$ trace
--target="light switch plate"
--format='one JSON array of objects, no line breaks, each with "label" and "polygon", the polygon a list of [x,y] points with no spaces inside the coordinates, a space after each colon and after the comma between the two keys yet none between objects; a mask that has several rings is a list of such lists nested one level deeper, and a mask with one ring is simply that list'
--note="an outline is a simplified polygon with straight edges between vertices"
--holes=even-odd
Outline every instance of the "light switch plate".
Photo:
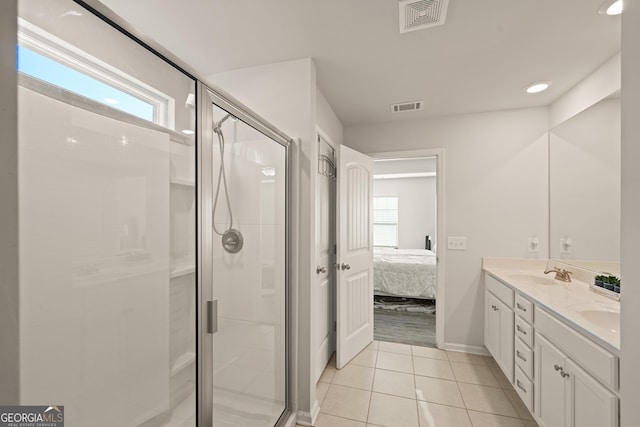
[{"label": "light switch plate", "polygon": [[467,241],[466,237],[448,237],[447,246],[449,250],[466,250],[467,248]]}]

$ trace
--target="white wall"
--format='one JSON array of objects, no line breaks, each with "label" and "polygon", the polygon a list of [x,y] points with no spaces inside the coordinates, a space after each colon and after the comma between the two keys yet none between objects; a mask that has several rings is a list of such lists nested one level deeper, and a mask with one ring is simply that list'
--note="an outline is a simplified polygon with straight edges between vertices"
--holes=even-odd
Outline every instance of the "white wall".
[{"label": "white wall", "polygon": [[298,397],[297,407],[310,422],[312,407],[316,402],[312,367],[315,366],[315,353],[312,349],[313,323],[315,308],[312,303],[311,284],[315,277],[315,247],[313,238],[315,231],[315,179],[317,155],[316,148],[316,106],[317,99],[315,65],[311,59],[297,60],[230,71],[209,76],[208,80],[234,97],[292,138],[299,138],[299,174],[296,178],[299,189],[299,217],[297,262],[298,278],[292,284],[300,315],[294,327],[297,338],[298,358],[298,375],[297,390],[292,390],[293,395]]},{"label": "white wall", "polygon": [[332,143],[339,145],[343,143],[343,128],[342,124],[337,116],[320,90],[316,88],[316,121],[317,125],[322,131],[326,137],[330,139]]},{"label": "white wall", "polygon": [[0,3],[0,100],[0,126],[2,130],[0,139],[0,272],[0,335],[2,343],[0,350],[0,403],[4,405],[17,404],[19,400],[19,272],[18,255],[18,168],[17,107],[16,68],[15,53],[17,25],[17,0],[5,0]]},{"label": "white wall", "polygon": [[640,199],[638,195],[638,184],[640,180],[640,169],[637,164],[640,157],[640,119],[640,50],[637,45],[640,38],[640,0],[625,0],[624,7],[622,31],[623,60],[622,67],[622,147],[621,254],[621,276],[625,285],[621,294],[621,360],[620,364],[621,392],[621,426],[626,427],[640,426],[640,382],[640,345],[637,328],[639,316],[638,309],[640,302],[640,270],[637,263],[640,256]]},{"label": "white wall", "polygon": [[619,52],[603,64],[592,73],[570,90],[564,94],[550,106],[550,127],[554,127],[616,91],[620,89],[621,73],[621,55]]},{"label": "white wall", "polygon": [[[532,108],[382,124],[355,126],[345,128],[345,144],[365,153],[436,148],[445,148],[445,236],[467,236],[468,251],[447,251],[445,272],[446,328],[445,343],[470,347],[476,350],[483,350],[483,282],[481,278],[481,260],[482,256],[547,257],[548,209],[547,178],[548,174],[547,149],[548,108]],[[528,253],[528,237],[535,235],[540,239],[540,253]]]},{"label": "white wall", "polygon": [[436,220],[436,177],[423,177],[421,178],[384,179],[374,180],[374,197],[398,197],[399,206],[398,233],[398,247],[402,249],[423,249],[425,245],[425,235],[429,235],[433,244],[435,244]]},{"label": "white wall", "polygon": [[382,160],[374,160],[374,175],[387,174],[410,173],[422,173],[437,172],[437,162],[435,157],[427,157],[423,158],[417,158]]}]

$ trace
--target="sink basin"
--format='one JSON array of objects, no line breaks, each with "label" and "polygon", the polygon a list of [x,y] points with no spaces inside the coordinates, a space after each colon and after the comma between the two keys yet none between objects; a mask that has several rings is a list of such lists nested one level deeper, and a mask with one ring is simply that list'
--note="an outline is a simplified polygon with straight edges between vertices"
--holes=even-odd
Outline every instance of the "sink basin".
[{"label": "sink basin", "polygon": [[539,276],[534,274],[526,273],[514,273],[512,274],[508,274],[508,279],[516,283],[524,284],[549,286],[550,285],[555,285],[562,282],[557,281],[551,277],[547,277]]},{"label": "sink basin", "polygon": [[619,309],[611,308],[600,308],[596,309],[590,309],[579,311],[579,314],[586,320],[595,325],[615,332],[619,330],[620,320],[620,314]]}]

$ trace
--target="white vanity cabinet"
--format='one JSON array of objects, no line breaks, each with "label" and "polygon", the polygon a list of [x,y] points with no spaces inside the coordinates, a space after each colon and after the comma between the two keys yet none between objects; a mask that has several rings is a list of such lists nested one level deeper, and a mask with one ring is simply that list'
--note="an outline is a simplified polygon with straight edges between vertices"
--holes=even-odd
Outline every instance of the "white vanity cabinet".
[{"label": "white vanity cabinet", "polygon": [[485,311],[484,338],[485,346],[489,351],[510,381],[514,382],[514,293],[512,289],[498,281],[489,275],[485,275]]},{"label": "white vanity cabinet", "polygon": [[536,397],[535,414],[540,427],[601,427],[606,426],[615,427],[619,426],[619,400],[613,390],[617,390],[618,372],[618,358],[604,349],[543,311],[536,309],[536,317],[539,321],[535,336],[535,348],[536,360],[535,367],[537,392]]}]

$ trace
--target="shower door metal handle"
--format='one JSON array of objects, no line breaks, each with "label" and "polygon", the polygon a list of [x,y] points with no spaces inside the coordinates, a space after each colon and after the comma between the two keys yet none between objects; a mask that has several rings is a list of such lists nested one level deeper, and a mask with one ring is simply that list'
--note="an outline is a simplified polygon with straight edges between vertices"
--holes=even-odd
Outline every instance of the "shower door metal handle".
[{"label": "shower door metal handle", "polygon": [[217,305],[218,301],[216,300],[208,300],[207,303],[207,333],[212,334],[216,333],[218,330],[218,318],[217,320],[218,309]]}]

